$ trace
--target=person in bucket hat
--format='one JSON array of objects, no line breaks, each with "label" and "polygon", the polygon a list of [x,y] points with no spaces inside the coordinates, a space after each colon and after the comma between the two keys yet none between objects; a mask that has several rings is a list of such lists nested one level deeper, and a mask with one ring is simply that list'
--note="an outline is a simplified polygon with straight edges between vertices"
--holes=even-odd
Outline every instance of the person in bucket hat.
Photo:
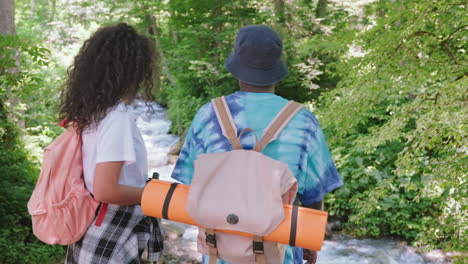
[{"label": "person in bucket hat", "polygon": [[274,85],[286,77],[288,73],[286,66],[281,59],[282,49],[282,41],[278,34],[272,29],[266,26],[260,25],[250,25],[242,28],[238,31],[234,49],[225,64],[226,69],[236,78],[242,82],[251,85],[264,87]]},{"label": "person in bucket hat", "polygon": [[[239,91],[225,97],[234,122],[239,134],[244,128],[250,128],[257,131],[259,137],[270,122],[289,101],[275,94],[275,85],[286,77],[288,73],[286,65],[281,59],[282,51],[282,41],[277,32],[265,25],[250,25],[239,29],[235,42],[234,49],[225,63],[225,67],[238,81]],[[333,161],[320,125],[314,115],[309,110],[302,108],[285,127],[277,139],[267,146],[262,153],[276,160],[286,163],[298,182],[298,194],[296,198],[302,206],[317,209],[322,209],[322,202],[325,194],[339,187],[343,184]],[[200,154],[223,152],[232,150],[231,142],[222,135],[222,130],[218,122],[215,111],[211,103],[207,103],[199,109],[190,126],[177,162],[171,177],[185,184],[191,184],[194,168],[194,162]],[[287,246],[284,263],[291,264],[302,264],[304,259],[309,264],[315,263],[317,258],[316,252],[294,247]],[[244,149],[252,149],[255,145],[256,141],[254,133],[249,133],[242,136],[240,142]],[[203,256],[203,264],[209,264],[209,256]],[[228,263],[218,259],[218,264]]]}]

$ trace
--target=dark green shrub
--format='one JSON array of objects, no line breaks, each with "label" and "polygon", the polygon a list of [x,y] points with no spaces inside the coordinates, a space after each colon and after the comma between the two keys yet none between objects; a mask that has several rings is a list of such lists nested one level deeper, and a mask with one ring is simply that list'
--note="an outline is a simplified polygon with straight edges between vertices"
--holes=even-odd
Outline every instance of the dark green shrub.
[{"label": "dark green shrub", "polygon": [[374,26],[356,37],[355,42],[360,44],[367,53],[358,58],[349,58],[342,61],[342,78],[335,89],[322,95],[318,114],[345,182],[344,187],[328,197],[329,210],[345,222],[345,231],[362,237],[373,236],[397,236],[410,241],[415,245],[429,245],[450,250],[466,251],[468,233],[468,223],[466,215],[467,172],[467,116],[466,97],[468,84],[466,76],[466,53],[462,47],[466,47],[467,41],[462,32],[466,32],[466,23],[462,22],[464,11],[463,1],[383,1],[374,2],[368,9],[373,14],[379,15]]},{"label": "dark green shrub", "polygon": [[3,103],[0,98],[0,205],[0,263],[42,263],[54,260],[62,256],[64,252],[62,247],[46,245],[36,239],[32,233],[30,216],[27,211],[27,202],[34,187],[39,171],[27,158],[27,155],[20,141],[18,140],[19,132],[15,125],[8,121],[6,112]]}]

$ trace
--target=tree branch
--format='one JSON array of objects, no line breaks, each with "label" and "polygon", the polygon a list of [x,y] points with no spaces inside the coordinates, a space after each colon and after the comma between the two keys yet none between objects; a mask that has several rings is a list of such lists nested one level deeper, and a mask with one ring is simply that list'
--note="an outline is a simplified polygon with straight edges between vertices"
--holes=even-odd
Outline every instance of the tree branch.
[{"label": "tree branch", "polygon": [[455,64],[459,64],[454,54],[451,50],[449,44],[445,41],[444,41],[441,43],[448,53],[451,58],[452,58],[455,63]]},{"label": "tree branch", "polygon": [[[448,39],[449,41],[453,36],[455,34],[462,29],[466,27],[468,27],[468,25],[463,25],[450,34],[444,39],[442,39],[435,34],[431,32],[425,31],[418,31],[413,33],[406,38],[408,38],[420,36],[424,36],[425,35],[430,36],[440,41],[441,46],[448,54],[451,57],[455,64],[459,64],[457,59],[454,53],[451,51],[450,46],[448,43]],[[397,48],[398,50],[405,43],[401,42],[400,43]]]},{"label": "tree branch", "polygon": [[427,35],[437,38],[438,38],[437,35],[433,34],[435,33],[424,31],[419,31],[415,32],[408,37],[420,36]]},{"label": "tree branch", "polygon": [[453,59],[456,64],[459,64],[454,53],[451,51],[450,46],[448,42],[457,32],[467,27],[468,27],[468,25],[462,25],[464,26],[459,27],[443,40],[442,41],[441,43],[445,48],[449,54],[452,59]]},{"label": "tree branch", "polygon": [[467,28],[468,26],[468,25],[464,25],[460,27],[459,27],[454,31],[445,39],[444,38],[443,42],[446,42],[453,37],[456,33],[462,29]]},{"label": "tree branch", "polygon": [[453,81],[457,81],[463,78],[464,77],[468,76],[468,73],[466,72],[460,76],[459,76]]}]

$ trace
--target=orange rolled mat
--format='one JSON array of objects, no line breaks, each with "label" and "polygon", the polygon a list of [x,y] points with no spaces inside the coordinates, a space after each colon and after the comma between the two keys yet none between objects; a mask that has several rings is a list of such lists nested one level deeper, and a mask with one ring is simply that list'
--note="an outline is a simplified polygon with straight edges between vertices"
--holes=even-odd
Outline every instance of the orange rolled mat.
[{"label": "orange rolled mat", "polygon": [[[268,235],[264,237],[264,240],[276,242],[317,251],[321,250],[325,235],[328,212],[290,205],[284,205],[285,213],[285,218],[281,224],[273,231]],[[186,201],[190,187],[187,185],[179,184],[153,179],[146,186],[143,193],[141,204],[144,214],[152,217],[166,219],[191,225],[200,226],[190,217],[186,211]],[[215,230],[217,231],[240,235],[253,238],[252,234],[228,230]]]}]

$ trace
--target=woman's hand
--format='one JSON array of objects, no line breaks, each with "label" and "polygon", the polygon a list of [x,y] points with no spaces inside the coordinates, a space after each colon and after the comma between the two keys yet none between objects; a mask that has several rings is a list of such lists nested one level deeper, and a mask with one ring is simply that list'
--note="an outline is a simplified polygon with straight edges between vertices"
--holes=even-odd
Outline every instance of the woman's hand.
[{"label": "woman's hand", "polygon": [[306,260],[306,264],[315,264],[317,260],[317,252],[315,251],[310,250],[306,249],[303,249],[303,259]]}]

